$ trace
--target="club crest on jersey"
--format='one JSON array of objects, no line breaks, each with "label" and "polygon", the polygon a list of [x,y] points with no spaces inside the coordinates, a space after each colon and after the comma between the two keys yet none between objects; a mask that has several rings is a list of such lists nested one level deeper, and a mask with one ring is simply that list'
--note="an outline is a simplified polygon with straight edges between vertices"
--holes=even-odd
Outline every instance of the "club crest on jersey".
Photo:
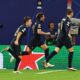
[{"label": "club crest on jersey", "polygon": [[70,26],[70,22],[67,22],[67,26],[69,27]]}]

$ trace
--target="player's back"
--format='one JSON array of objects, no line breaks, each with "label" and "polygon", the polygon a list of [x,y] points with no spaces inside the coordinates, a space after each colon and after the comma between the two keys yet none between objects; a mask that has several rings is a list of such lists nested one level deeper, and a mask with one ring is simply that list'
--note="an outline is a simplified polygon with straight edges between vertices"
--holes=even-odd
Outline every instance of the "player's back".
[{"label": "player's back", "polygon": [[19,40],[20,43],[26,34],[27,28],[25,24],[24,24],[20,26],[19,26],[16,31],[14,35],[13,41],[14,40],[15,41],[19,32],[23,33],[22,34]]},{"label": "player's back", "polygon": [[70,30],[71,24],[71,20],[67,17],[65,18],[63,18],[61,22],[61,27],[60,25],[61,29],[60,27],[60,33],[58,34],[58,38],[63,38],[63,39],[67,38]]},{"label": "player's back", "polygon": [[37,39],[40,39],[41,35],[37,33],[38,29],[41,29],[41,22],[40,21],[36,21],[32,28],[33,30],[34,37]]}]

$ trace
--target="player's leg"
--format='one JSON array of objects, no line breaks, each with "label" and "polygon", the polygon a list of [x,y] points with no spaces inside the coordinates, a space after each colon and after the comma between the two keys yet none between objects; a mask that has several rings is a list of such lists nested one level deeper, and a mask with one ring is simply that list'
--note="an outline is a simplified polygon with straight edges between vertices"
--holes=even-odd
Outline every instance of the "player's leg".
[{"label": "player's leg", "polygon": [[28,43],[27,48],[27,50],[22,52],[21,56],[22,54],[22,56],[25,55],[29,55],[32,51],[33,50],[34,50],[37,45],[36,44],[37,42],[33,39]]},{"label": "player's leg", "polygon": [[11,55],[10,62],[13,62],[14,58],[16,58],[17,54],[16,56],[15,52],[9,47],[5,48],[0,52],[3,52],[8,51]]},{"label": "player's leg", "polygon": [[42,44],[40,47],[45,51],[45,58],[46,60],[49,55],[49,49],[47,45],[46,44]]},{"label": "player's leg", "polygon": [[61,40],[57,40],[56,46],[54,51],[52,52],[51,52],[46,61],[48,64],[49,60],[51,60],[52,56],[53,57],[59,52],[63,45],[63,42]]},{"label": "player's leg", "polygon": [[72,63],[73,55],[73,48],[69,48],[68,50],[69,50],[68,62],[68,67],[71,68],[72,67]]},{"label": "player's leg", "polygon": [[[49,49],[47,45],[46,44],[42,44],[40,47],[45,51],[45,58],[47,61],[47,57],[49,56]],[[47,64],[49,67],[53,67],[55,65],[53,65],[48,62]]]},{"label": "player's leg", "polygon": [[27,45],[27,50],[26,51],[22,51],[22,55],[21,53],[22,57],[24,55],[29,55],[32,51],[32,49],[28,46]]},{"label": "player's leg", "polygon": [[14,56],[16,60],[15,65],[14,71],[17,72],[18,71],[18,67],[21,60],[20,54],[21,50],[20,45],[17,45],[13,44],[12,48],[15,55],[16,56]]},{"label": "player's leg", "polygon": [[54,51],[50,53],[51,54],[47,57],[46,61],[43,62],[44,69],[45,68],[49,67],[48,66],[47,63],[60,51],[60,48],[58,47],[56,47]]},{"label": "player's leg", "polygon": [[9,45],[11,45],[11,49],[9,48],[8,50],[15,59],[16,59],[14,71],[12,72],[17,73],[17,72],[20,73],[20,71],[18,71],[18,67],[21,60],[19,56],[20,56],[20,54],[21,50],[20,45],[15,45],[14,42]]},{"label": "player's leg", "polygon": [[47,63],[59,52],[63,45],[61,42],[61,41],[58,40],[56,44],[56,46],[55,50],[51,52],[49,56],[47,57],[46,62],[43,62],[43,65],[45,69],[47,67]]},{"label": "player's leg", "polygon": [[48,63],[51,59],[53,57],[60,51],[60,48],[58,47],[56,47],[54,51],[50,53],[50,54],[47,58],[46,62]]},{"label": "player's leg", "polygon": [[3,49],[6,51],[10,52],[10,53],[16,60],[15,64],[14,73],[18,73],[16,72],[21,73],[18,71],[18,67],[21,60],[19,56],[20,56],[20,46],[21,45],[17,46],[12,43],[11,46],[12,49],[8,48],[10,47]]},{"label": "player's leg", "polygon": [[68,40],[65,45],[69,52],[68,59],[68,69],[73,71],[77,70],[76,69],[72,67],[72,63],[73,59],[74,51],[70,40]]},{"label": "player's leg", "polygon": [[72,67],[72,64],[74,52],[73,48],[72,47],[67,50],[69,50],[68,61],[68,69],[73,71],[77,70],[76,69]]},{"label": "player's leg", "polygon": [[9,50],[10,47],[7,47],[1,50],[2,53]]}]

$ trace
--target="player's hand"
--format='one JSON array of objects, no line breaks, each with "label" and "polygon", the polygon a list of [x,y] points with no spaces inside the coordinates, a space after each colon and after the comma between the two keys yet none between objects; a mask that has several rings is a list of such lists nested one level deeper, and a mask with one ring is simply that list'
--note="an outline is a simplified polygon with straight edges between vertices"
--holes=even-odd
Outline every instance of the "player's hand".
[{"label": "player's hand", "polygon": [[51,35],[51,33],[49,32],[47,32],[47,35]]},{"label": "player's hand", "polygon": [[52,40],[54,37],[55,39],[55,35],[51,35]]},{"label": "player's hand", "polygon": [[71,40],[72,40],[72,37],[69,33],[68,35]]},{"label": "player's hand", "polygon": [[19,45],[19,43],[16,39],[15,44],[15,45]]}]

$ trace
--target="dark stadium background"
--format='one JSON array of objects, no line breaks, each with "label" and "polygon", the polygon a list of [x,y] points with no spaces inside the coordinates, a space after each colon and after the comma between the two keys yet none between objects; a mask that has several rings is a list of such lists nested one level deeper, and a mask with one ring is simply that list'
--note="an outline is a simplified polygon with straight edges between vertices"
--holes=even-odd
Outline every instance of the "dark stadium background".
[{"label": "dark stadium background", "polygon": [[[3,24],[3,27],[4,28],[0,29],[0,44],[9,44],[11,40],[13,37],[13,35],[18,26],[21,26],[19,25],[23,24],[23,17],[29,15],[27,16],[31,16],[33,20],[33,24],[35,21],[36,13],[40,11],[43,11],[44,15],[45,13],[46,19],[46,20],[44,24],[43,25],[43,30],[46,31],[47,31],[47,26],[50,21],[52,21],[56,24],[55,25],[57,31],[57,25],[64,16],[65,18],[67,5],[66,2],[67,4],[67,0],[42,0],[43,2],[43,8],[42,10],[38,10],[37,7],[37,0],[0,0],[0,24]],[[74,0],[73,3],[74,17],[80,18],[80,0]],[[26,38],[26,42],[22,42],[25,44],[27,44],[27,43],[32,37],[31,27],[28,31],[27,37]],[[80,38],[78,35],[77,40],[77,44],[80,44]]]}]

